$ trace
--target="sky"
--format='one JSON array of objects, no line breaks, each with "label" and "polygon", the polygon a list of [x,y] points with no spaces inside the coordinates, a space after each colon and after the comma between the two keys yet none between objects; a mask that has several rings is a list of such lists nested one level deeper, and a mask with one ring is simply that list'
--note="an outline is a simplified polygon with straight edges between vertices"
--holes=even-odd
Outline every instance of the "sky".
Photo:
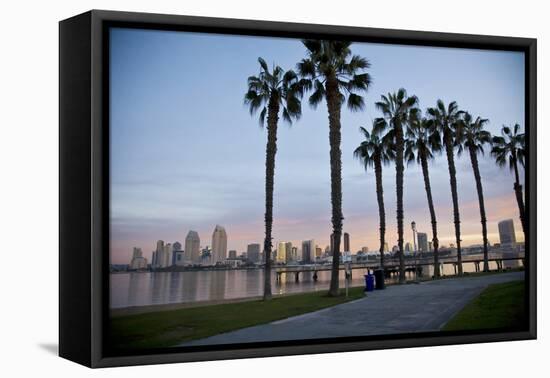
[{"label": "sky", "polygon": [[[298,39],[257,37],[113,28],[110,35],[110,69],[111,263],[129,264],[133,247],[140,247],[148,259],[158,240],[183,243],[189,230],[198,231],[202,246],[210,246],[215,224],[224,225],[228,236],[228,248],[242,252],[250,242],[263,244],[265,201],[264,197],[266,129],[259,126],[258,115],[251,116],[243,102],[247,76],[259,74],[258,56],[287,69],[295,69],[296,63],[305,57],[305,48]],[[524,53],[514,52],[360,43],[353,43],[352,52],[369,59],[373,81],[365,97],[366,110],[354,113],[342,108],[342,158],[344,231],[350,234],[352,252],[367,246],[371,250],[378,249],[378,213],[373,171],[364,169],[352,152],[362,142],[359,126],[371,127],[373,118],[382,116],[373,105],[382,95],[402,87],[419,98],[421,110],[434,106],[437,100],[456,101],[460,108],[490,120],[486,130],[498,135],[503,124],[524,124]],[[304,98],[302,119],[290,125],[280,121],[276,161],[273,234],[274,242],[291,241],[300,248],[302,240],[312,239],[323,248],[328,244],[331,230],[329,143],[327,111],[324,102],[314,111]],[[479,158],[484,190],[490,243],[499,242],[497,222],[513,218],[518,241],[523,239],[513,188],[513,176],[509,169],[495,166],[487,146],[485,155]],[[480,244],[482,239],[476,188],[468,154],[456,159],[463,245]],[[406,167],[404,181],[405,241],[412,242],[411,222],[416,221],[418,232],[426,232],[431,240],[428,206],[420,167],[412,164]],[[440,245],[455,243],[447,160],[441,155],[430,163],[430,175],[438,223]],[[383,174],[387,229],[386,238],[390,246],[397,244],[395,178],[395,166],[388,165]]]}]

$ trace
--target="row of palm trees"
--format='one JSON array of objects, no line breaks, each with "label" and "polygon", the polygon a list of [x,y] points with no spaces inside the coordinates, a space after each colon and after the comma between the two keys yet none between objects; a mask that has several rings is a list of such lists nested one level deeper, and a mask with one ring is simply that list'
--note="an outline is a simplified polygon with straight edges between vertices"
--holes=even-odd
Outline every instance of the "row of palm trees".
[{"label": "row of palm trees", "polygon": [[[493,153],[501,166],[508,161],[516,173],[515,188],[523,226],[524,222],[524,207],[517,165],[524,162],[524,136],[518,133],[520,127],[504,128],[502,137],[491,138],[489,133],[483,130],[483,125],[488,121],[478,118],[474,120],[468,113],[460,110],[454,101],[446,107],[442,101],[438,101],[437,107],[427,109],[427,117],[423,117],[416,96],[408,96],[404,88],[382,97],[375,105],[383,116],[374,120],[371,132],[361,127],[365,139],[354,152],[365,167],[374,166],[380,222],[380,249],[382,266],[384,262],[385,226],[385,216],[382,177],[382,165],[395,161],[396,175],[398,240],[400,268],[400,283],[405,279],[403,239],[403,186],[405,162],[417,161],[422,168],[431,216],[435,265],[438,266],[438,253],[437,224],[429,180],[428,161],[434,157],[434,153],[445,150],[448,162],[453,203],[459,274],[462,274],[460,238],[460,224],[454,155],[455,147],[460,155],[465,150],[469,150],[477,186],[484,237],[485,270],[487,270],[487,236],[483,194],[477,158],[485,143],[493,142]],[[341,236],[344,216],[342,211],[341,108],[345,103],[350,111],[362,110],[365,105],[362,94],[366,93],[371,83],[371,77],[366,71],[371,65],[365,58],[352,54],[350,47],[351,42],[335,41],[303,40],[307,56],[297,64],[297,71],[285,70],[274,64],[270,69],[264,59],[258,58],[260,73],[247,79],[248,88],[244,102],[248,105],[251,115],[259,111],[260,126],[267,125],[265,200],[265,228],[264,251],[272,251],[273,196],[277,142],[277,129],[280,116],[288,123],[298,120],[302,112],[301,100],[306,93],[310,92],[308,102],[313,109],[324,100],[328,111],[330,154],[332,224],[334,239],[333,256],[329,296],[339,296],[339,268]],[[271,300],[271,258],[265,258],[264,300]],[[440,274],[436,268],[436,278]]]}]

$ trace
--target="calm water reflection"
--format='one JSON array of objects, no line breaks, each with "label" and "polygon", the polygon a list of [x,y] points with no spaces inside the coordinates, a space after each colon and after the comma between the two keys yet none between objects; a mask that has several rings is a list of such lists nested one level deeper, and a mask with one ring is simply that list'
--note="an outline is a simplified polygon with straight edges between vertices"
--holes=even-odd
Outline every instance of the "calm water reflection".
[{"label": "calm water reflection", "polygon": [[[174,272],[136,273],[125,273],[111,274],[110,278],[111,292],[111,308],[118,308],[148,305],[231,299],[261,296],[263,284],[263,270],[259,269],[248,270],[202,271]],[[330,278],[330,271],[318,272],[318,282],[313,282],[313,272],[306,272],[300,273],[300,282],[296,283],[294,274],[282,274],[281,282],[275,283],[275,274],[272,274],[272,289],[274,294],[294,293],[315,291],[328,289]],[[353,269],[352,286],[364,285],[364,276],[366,269]],[[445,265],[443,273],[447,275],[454,275],[453,265]],[[464,272],[474,272],[475,268],[473,263],[464,263]],[[344,274],[341,270],[340,278],[342,287],[344,287]],[[490,261],[490,269],[496,269],[496,263]],[[395,281],[398,277],[390,277],[387,282]],[[408,279],[414,278],[414,273],[408,273]]]}]

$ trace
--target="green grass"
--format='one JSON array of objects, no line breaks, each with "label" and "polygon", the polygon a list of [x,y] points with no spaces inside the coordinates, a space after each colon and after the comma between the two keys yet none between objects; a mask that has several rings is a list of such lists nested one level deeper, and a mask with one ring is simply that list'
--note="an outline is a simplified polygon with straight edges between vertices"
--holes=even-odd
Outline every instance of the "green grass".
[{"label": "green grass", "polygon": [[517,281],[513,282],[490,285],[480,295],[473,300],[444,326],[443,331],[479,330],[484,329],[520,329],[526,326],[525,299],[525,286],[524,281]]},{"label": "green grass", "polygon": [[232,303],[182,309],[161,311],[142,314],[120,316],[111,318],[111,346],[115,349],[121,350],[149,348],[168,347],[190,340],[203,338],[222,333],[286,318],[318,310],[360,298],[364,295],[362,286],[349,289],[349,296],[328,297],[325,291],[276,297],[266,302],[260,300],[236,303]]}]

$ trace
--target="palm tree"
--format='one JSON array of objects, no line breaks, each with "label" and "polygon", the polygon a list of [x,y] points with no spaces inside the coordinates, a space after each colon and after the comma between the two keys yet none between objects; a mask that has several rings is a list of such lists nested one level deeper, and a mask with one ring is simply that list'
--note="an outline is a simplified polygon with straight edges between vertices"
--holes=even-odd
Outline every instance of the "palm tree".
[{"label": "palm tree", "polygon": [[352,111],[364,109],[364,98],[358,93],[367,91],[371,81],[370,75],[363,71],[371,66],[365,58],[352,54],[350,48],[351,42],[339,41],[302,40],[307,50],[307,57],[298,64],[299,73],[309,84],[309,89],[314,90],[309,99],[310,104],[314,109],[324,99],[326,100],[329,122],[331,185],[332,223],[334,238],[334,246],[330,288],[329,296],[337,296],[339,292],[339,273],[340,245],[343,223],[342,203],[341,152],[341,108],[346,99],[348,108]]},{"label": "palm tree", "polygon": [[456,176],[456,170],[454,158],[455,136],[455,130],[458,123],[463,112],[459,111],[457,103],[453,101],[446,107],[442,100],[438,100],[435,108],[429,108],[428,113],[434,123],[434,125],[442,135],[443,144],[446,152],[450,180],[454,220],[457,255],[458,274],[462,276],[463,272],[461,250],[460,214],[459,209],[458,194]]},{"label": "palm tree", "polygon": [[254,114],[261,109],[259,117],[260,126],[263,127],[267,114],[267,129],[268,133],[266,149],[265,208],[265,232],[264,247],[265,263],[264,286],[264,300],[271,300],[271,262],[272,240],[273,206],[275,159],[277,148],[277,130],[280,111],[285,121],[291,124],[293,119],[299,119],[301,115],[301,99],[304,90],[303,83],[294,71],[290,70],[285,72],[281,67],[274,65],[270,72],[265,60],[260,57],[258,61],[260,65],[260,72],[258,76],[250,76],[247,81],[248,89],[244,99],[245,104],[249,107],[250,115]]},{"label": "palm tree", "polygon": [[407,96],[406,90],[402,88],[395,93],[390,93],[386,96],[382,95],[381,100],[374,105],[383,113],[384,118],[380,118],[376,121],[378,133],[383,130],[389,128],[388,134],[393,140],[395,147],[396,175],[397,213],[398,237],[399,259],[399,282],[403,283],[405,279],[404,248],[403,249],[404,237],[403,238],[404,231],[403,222],[404,218],[403,201],[404,169],[404,128],[409,121],[411,114],[418,110],[416,107],[418,100],[416,96]]},{"label": "palm tree", "polygon": [[469,113],[465,113],[462,119],[459,123],[456,132],[456,138],[459,143],[458,150],[459,157],[464,149],[468,149],[472,168],[473,169],[478,197],[481,222],[483,239],[484,266],[483,271],[489,272],[488,253],[487,222],[484,201],[483,189],[481,179],[477,154],[479,153],[484,154],[484,144],[491,143],[491,134],[487,131],[483,129],[488,120],[478,117],[474,120]]},{"label": "palm tree", "polygon": [[430,215],[432,228],[432,241],[434,253],[434,279],[440,278],[439,254],[438,253],[439,243],[437,229],[437,220],[434,206],[429,173],[429,168],[428,161],[434,158],[434,152],[438,152],[442,149],[440,132],[434,126],[433,121],[422,117],[420,111],[416,111],[410,121],[406,132],[407,138],[405,144],[405,151],[404,156],[408,164],[415,161],[421,166]]},{"label": "palm tree", "polygon": [[[358,158],[363,165],[366,171],[369,167],[374,167],[376,186],[376,190],[379,215],[380,246],[379,250],[380,254],[380,268],[383,269],[384,265],[384,257],[385,235],[386,228],[385,221],[385,210],[383,194],[382,166],[387,164],[395,158],[394,149],[388,138],[381,137],[374,132],[370,133],[364,127],[360,127],[360,132],[362,132],[364,139],[354,152],[354,157]],[[376,123],[373,123],[373,130],[376,130]]]},{"label": "palm tree", "polygon": [[525,236],[526,230],[525,206],[523,200],[522,187],[520,183],[518,167],[518,162],[523,167],[525,167],[525,133],[519,133],[520,128],[519,124],[515,124],[512,128],[504,125],[501,130],[501,136],[494,136],[492,139],[493,147],[491,152],[499,166],[505,166],[508,161],[510,169],[514,171],[515,177],[514,189],[519,210],[522,227]]}]

